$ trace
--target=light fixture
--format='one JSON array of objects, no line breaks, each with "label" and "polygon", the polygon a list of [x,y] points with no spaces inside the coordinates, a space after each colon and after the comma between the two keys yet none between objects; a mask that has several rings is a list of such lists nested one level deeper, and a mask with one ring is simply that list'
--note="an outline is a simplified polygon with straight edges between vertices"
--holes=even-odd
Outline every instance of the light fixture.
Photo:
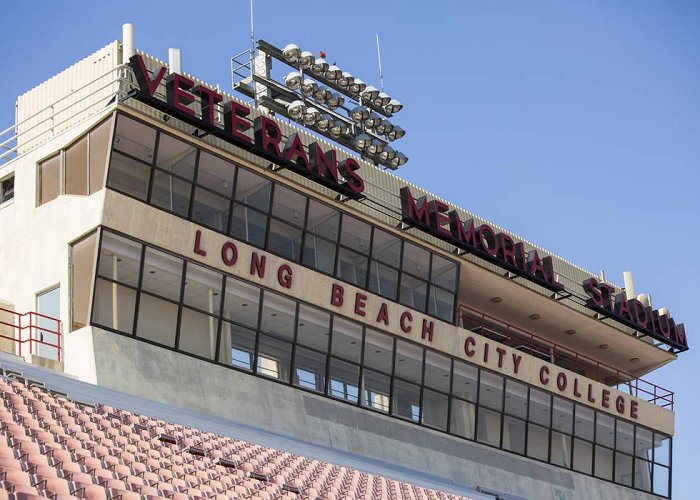
[{"label": "light fixture", "polygon": [[501,303],[503,299],[499,296],[495,296],[490,299],[490,302],[495,303]]},{"label": "light fixture", "polygon": [[329,129],[329,134],[334,138],[338,138],[345,134],[348,130],[347,125],[343,122],[337,119]]},{"label": "light fixture", "polygon": [[298,59],[298,66],[302,69],[309,69],[315,61],[313,54],[309,51],[302,51]]},{"label": "light fixture", "polygon": [[408,160],[407,156],[403,153],[397,152],[395,157],[390,161],[390,164],[392,168],[397,168],[405,164]]},{"label": "light fixture", "polygon": [[366,86],[365,90],[361,92],[362,99],[372,102],[375,98],[377,98],[379,94],[379,90],[375,88],[376,87],[369,85],[371,86]]},{"label": "light fixture", "polygon": [[310,67],[310,71],[315,74],[321,76],[328,70],[329,66],[324,58],[318,57]]},{"label": "light fixture", "polygon": [[335,93],[331,93],[329,97],[328,97],[326,101],[326,105],[332,110],[336,109],[344,104],[344,98],[339,94]]},{"label": "light fixture", "polygon": [[331,81],[336,81],[340,78],[342,74],[342,70],[337,66],[332,64],[324,74],[323,76],[327,79]]},{"label": "light fixture", "polygon": [[376,132],[383,135],[387,134],[393,130],[394,126],[388,120],[384,119],[374,128]]},{"label": "light fixture", "polygon": [[318,88],[318,84],[313,80],[308,78],[303,80],[300,89],[301,93],[306,97],[311,97]]},{"label": "light fixture", "polygon": [[539,320],[541,316],[540,315],[539,313],[534,313],[528,316],[532,320]]},{"label": "light fixture", "polygon": [[299,119],[304,113],[306,109],[304,102],[300,100],[296,100],[289,104],[287,108],[287,112],[290,118],[295,119]]},{"label": "light fixture", "polygon": [[380,141],[376,139],[374,139],[367,145],[366,150],[366,152],[371,155],[375,155],[381,153],[384,147],[384,144]]},{"label": "light fixture", "polygon": [[607,349],[610,346],[607,344],[600,344],[598,347],[603,350]]},{"label": "light fixture", "polygon": [[354,107],[350,113],[350,118],[356,123],[360,123],[369,117],[370,114],[369,109],[363,106]]},{"label": "light fixture", "polygon": [[313,99],[320,103],[324,103],[329,97],[330,99],[331,94],[330,90],[325,87],[318,87],[313,93]]},{"label": "light fixture", "polygon": [[364,121],[364,125],[368,128],[373,129],[378,125],[379,125],[381,121],[381,117],[375,113],[371,113]]},{"label": "light fixture", "polygon": [[360,134],[353,138],[353,144],[356,149],[363,150],[370,144],[371,140],[370,136],[366,134]]},{"label": "light fixture", "polygon": [[322,114],[316,124],[316,128],[320,131],[325,132],[333,125],[334,121],[333,117],[327,114]]},{"label": "light fixture", "polygon": [[354,81],[354,77],[348,72],[342,72],[341,76],[339,77],[336,84],[342,88],[348,88]]},{"label": "light fixture", "polygon": [[289,73],[285,78],[285,84],[289,89],[293,90],[297,90],[301,87],[303,79],[301,72],[294,71]]},{"label": "light fixture", "polygon": [[639,362],[640,358],[636,357],[634,357],[630,359],[630,362],[635,363]]},{"label": "light fixture", "polygon": [[320,118],[320,113],[318,109],[313,107],[308,107],[302,116],[302,120],[305,125],[310,126],[315,124]]},{"label": "light fixture", "polygon": [[384,92],[379,92],[377,96],[372,101],[375,107],[380,108],[382,108],[388,104],[391,100],[390,96]]},{"label": "light fixture", "polygon": [[393,159],[396,155],[396,151],[392,148],[389,146],[384,146],[380,154],[379,155],[380,160],[383,162],[389,161]]},{"label": "light fixture", "polygon": [[564,332],[568,335],[573,335],[577,333],[575,329],[569,329]]},{"label": "light fixture", "polygon": [[384,105],[384,109],[387,114],[393,114],[399,112],[403,107],[402,103],[395,99],[391,99],[388,104]]},{"label": "light fixture", "polygon": [[301,54],[300,49],[296,44],[287,44],[282,51],[283,58],[288,62],[293,64],[298,62],[298,60]]},{"label": "light fixture", "polygon": [[349,84],[348,89],[352,94],[358,94],[362,92],[366,89],[366,85],[363,80],[359,79],[360,78],[355,78],[351,84]]},{"label": "light fixture", "polygon": [[393,141],[401,138],[405,135],[405,131],[399,126],[394,126],[392,130],[391,131],[387,133],[387,138],[391,141]]}]

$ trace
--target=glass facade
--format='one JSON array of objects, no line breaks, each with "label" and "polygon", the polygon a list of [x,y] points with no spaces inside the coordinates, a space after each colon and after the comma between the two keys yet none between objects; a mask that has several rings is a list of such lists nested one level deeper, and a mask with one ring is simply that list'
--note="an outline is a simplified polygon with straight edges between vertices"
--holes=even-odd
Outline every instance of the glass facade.
[{"label": "glass facade", "polygon": [[102,230],[92,313],[92,324],[278,382],[533,459],[662,496],[670,495],[671,438],[454,358],[360,324],[106,230]]},{"label": "glass facade", "polygon": [[126,116],[118,114],[107,183],[108,187],[209,228],[379,295],[448,322],[454,322],[459,267],[457,263],[284,186],[220,158]]}]

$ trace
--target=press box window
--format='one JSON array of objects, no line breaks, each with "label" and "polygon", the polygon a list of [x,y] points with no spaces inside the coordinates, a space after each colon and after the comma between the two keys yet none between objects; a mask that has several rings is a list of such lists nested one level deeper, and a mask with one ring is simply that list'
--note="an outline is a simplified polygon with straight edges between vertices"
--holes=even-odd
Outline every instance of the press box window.
[{"label": "press box window", "polygon": [[0,204],[8,202],[14,198],[14,174],[11,175],[1,180],[0,181]]}]

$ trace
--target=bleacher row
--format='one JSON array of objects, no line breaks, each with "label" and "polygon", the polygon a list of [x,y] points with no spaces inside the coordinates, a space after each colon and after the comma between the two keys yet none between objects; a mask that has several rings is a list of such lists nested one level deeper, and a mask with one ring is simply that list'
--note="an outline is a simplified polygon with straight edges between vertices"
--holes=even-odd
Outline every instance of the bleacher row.
[{"label": "bleacher row", "polygon": [[1,404],[0,410],[0,498],[53,498],[126,499],[243,498],[267,500],[356,499],[457,500],[465,497],[437,491],[270,448],[190,428],[104,405],[93,406],[68,399],[28,380],[0,377]]}]

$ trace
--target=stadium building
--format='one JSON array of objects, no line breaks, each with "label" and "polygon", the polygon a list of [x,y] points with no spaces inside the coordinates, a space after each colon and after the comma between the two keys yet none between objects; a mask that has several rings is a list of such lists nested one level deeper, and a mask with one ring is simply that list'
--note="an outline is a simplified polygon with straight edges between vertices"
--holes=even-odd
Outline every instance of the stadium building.
[{"label": "stadium building", "polygon": [[[663,308],[655,309],[648,295],[636,295],[629,274],[623,289],[391,173],[408,159],[389,145],[404,134],[395,122],[400,102],[292,44],[280,49],[261,40],[231,61],[237,98],[182,71],[177,49],[166,63],[134,49],[132,28],[126,24],[123,36],[17,98],[16,123],[0,136],[0,267],[0,336],[3,402],[0,431],[0,477],[6,493],[97,497],[183,496],[231,496],[253,498],[669,498],[672,478],[673,392],[640,379],[687,349],[685,329]],[[290,73],[278,83],[277,70]]]}]

